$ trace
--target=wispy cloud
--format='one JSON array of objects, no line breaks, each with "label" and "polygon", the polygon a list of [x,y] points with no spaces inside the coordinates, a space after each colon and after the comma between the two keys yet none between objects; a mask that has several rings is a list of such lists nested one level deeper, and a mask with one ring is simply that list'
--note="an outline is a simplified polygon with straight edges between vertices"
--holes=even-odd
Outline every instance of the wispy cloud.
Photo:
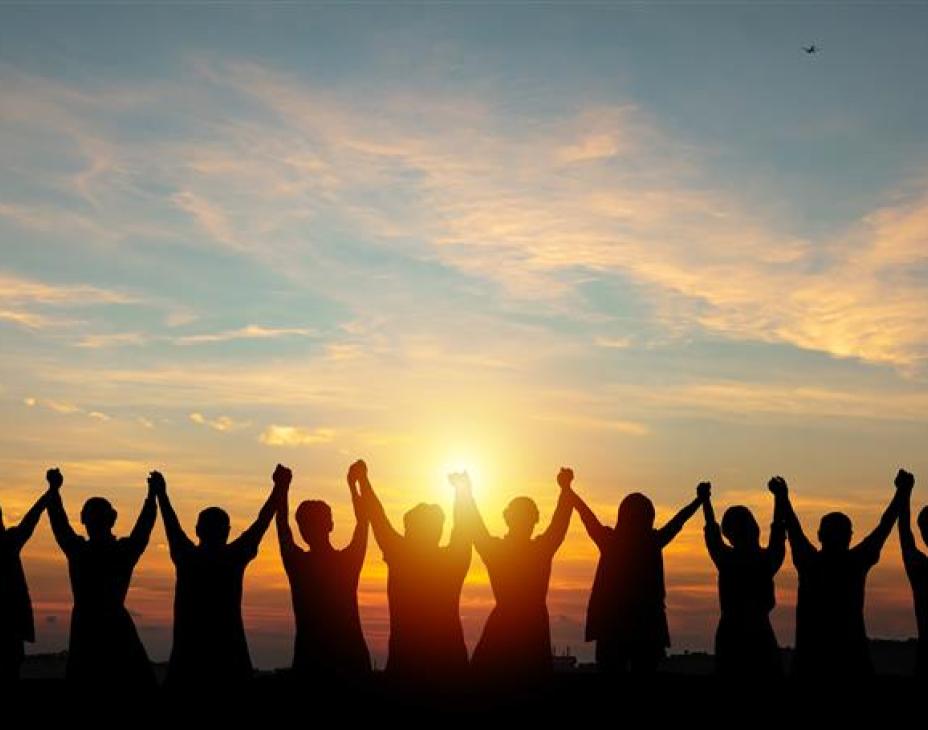
[{"label": "wispy cloud", "polygon": [[117,333],[99,333],[84,335],[76,342],[77,346],[82,348],[97,349],[113,347],[130,346],[143,346],[152,341],[152,336],[141,332],[119,332]]},{"label": "wispy cloud", "polygon": [[99,305],[122,305],[137,302],[135,298],[123,292],[88,285],[52,284],[0,271],[0,319],[28,329],[41,330],[72,325],[73,319],[60,315],[62,311],[69,311],[79,307]]},{"label": "wispy cloud", "polygon": [[79,414],[98,421],[109,421],[113,419],[110,415],[99,410],[88,410],[70,402],[50,399],[41,399],[31,396],[29,396],[23,399],[23,403],[30,408],[40,407],[45,408],[59,414],[66,415]]},{"label": "wispy cloud", "polygon": [[33,312],[4,309],[0,309],[0,320],[12,323],[28,329],[38,330],[52,326],[57,323],[57,320]]},{"label": "wispy cloud", "polygon": [[175,343],[183,345],[189,345],[229,341],[233,340],[264,339],[272,339],[284,337],[314,337],[318,334],[314,329],[308,328],[282,327],[267,327],[256,325],[249,325],[237,329],[218,332],[183,336],[175,338]]},{"label": "wispy cloud", "polygon": [[[578,276],[634,280],[668,331],[693,330],[740,340],[774,342],[911,370],[928,358],[928,321],[925,278],[914,275],[928,255],[919,244],[928,225],[928,202],[919,188],[819,241],[795,236],[715,179],[703,153],[667,132],[648,111],[632,104],[592,104],[578,112],[550,116],[530,126],[514,123],[505,106],[477,96],[422,97],[392,88],[372,97],[332,92],[255,63],[199,62],[187,88],[154,84],[130,92],[120,89],[77,93],[52,83],[16,81],[14,88],[24,108],[45,109],[37,118],[67,135],[92,159],[78,184],[85,194],[114,201],[127,197],[126,178],[155,180],[169,192],[166,203],[190,216],[202,239],[295,277],[311,265],[324,272],[339,263],[317,257],[317,221],[334,222],[374,243],[387,243],[414,259],[435,260],[494,285],[504,296],[558,306],[571,317],[584,314],[574,286]],[[102,148],[99,133],[88,142],[96,121],[91,100],[98,97],[115,115],[133,107],[189,110],[210,121],[209,132],[189,139],[121,141],[116,133]],[[208,90],[233,90],[239,107],[233,115]],[[189,231],[177,222],[159,224],[162,234],[178,240]],[[5,215],[34,223],[47,217],[8,206]],[[315,285],[341,299],[345,295],[320,274]],[[42,322],[7,306],[25,327]],[[125,220],[106,227],[125,231]],[[239,336],[275,336],[257,331]]]},{"label": "wispy cloud", "polygon": [[335,436],[335,429],[323,428],[308,429],[292,426],[269,425],[259,437],[259,441],[265,445],[276,446],[304,446],[331,443]]},{"label": "wispy cloud", "polygon": [[224,415],[213,418],[208,417],[199,412],[191,412],[189,415],[189,420],[196,424],[208,427],[219,432],[228,432],[238,430],[249,426],[251,422],[245,421],[240,421]]}]

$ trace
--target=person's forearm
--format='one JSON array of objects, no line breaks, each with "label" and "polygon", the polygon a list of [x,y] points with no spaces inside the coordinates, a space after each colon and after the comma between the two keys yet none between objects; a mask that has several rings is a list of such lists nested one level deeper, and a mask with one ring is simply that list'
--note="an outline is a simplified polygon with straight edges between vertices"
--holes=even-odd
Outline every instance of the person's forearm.
[{"label": "person's forearm", "polygon": [[289,502],[287,494],[282,496],[275,514],[275,521],[278,537],[281,544],[292,542],[292,532],[289,523]]},{"label": "person's forearm", "polygon": [[588,532],[594,531],[602,526],[595,514],[589,506],[572,487],[566,490],[573,502],[573,506],[580,516],[581,520]]},{"label": "person's forearm", "polygon": [[48,494],[47,507],[47,511],[53,534],[60,546],[64,547],[64,543],[74,534],[69,522],[60,494],[57,490],[50,490]]},{"label": "person's forearm", "polygon": [[157,514],[156,496],[150,492],[146,497],[139,515],[131,533],[131,537],[147,541],[148,537],[153,529]]},{"label": "person's forearm", "polygon": [[703,500],[698,497],[678,511],[666,526],[675,533],[680,531],[686,523],[696,512],[700,507]]},{"label": "person's forearm", "polygon": [[30,508],[20,522],[18,527],[24,542],[32,534],[40,519],[43,511],[45,511],[48,500],[49,490],[42,494]]},{"label": "person's forearm", "polygon": [[186,537],[178,517],[166,492],[158,494],[158,503],[162,516],[166,535],[169,543],[173,543]]},{"label": "person's forearm", "polygon": [[713,505],[709,499],[705,499],[702,504],[704,518],[706,525],[714,524],[716,521]]}]

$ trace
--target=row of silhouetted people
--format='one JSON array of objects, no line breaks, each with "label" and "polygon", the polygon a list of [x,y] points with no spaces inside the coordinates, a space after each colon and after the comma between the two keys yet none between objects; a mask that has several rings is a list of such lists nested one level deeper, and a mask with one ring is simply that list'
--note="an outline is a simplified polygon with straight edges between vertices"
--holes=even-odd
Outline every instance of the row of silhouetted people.
[{"label": "row of silhouetted people", "polygon": [[[73,598],[66,676],[79,681],[155,684],[152,668],[125,602],[134,567],[145,550],[160,509],[176,575],[173,638],[167,681],[175,685],[244,681],[253,675],[241,611],[244,574],[272,520],[276,521],[281,557],[290,583],[296,628],[292,669],[295,676],[319,680],[358,681],[371,673],[371,661],[359,618],[357,591],[370,527],[386,561],[390,631],[386,675],[403,687],[437,686],[470,676],[503,684],[536,682],[553,671],[547,599],[552,562],[576,510],[600,555],[586,615],[586,640],[596,642],[596,663],[603,674],[654,672],[669,645],[662,551],[701,507],[705,518],[705,543],[717,570],[721,614],[714,643],[718,673],[731,676],[776,675],[782,672],[780,651],[768,616],[776,604],[774,579],[783,562],[788,540],[799,579],[793,673],[806,676],[865,675],[872,672],[863,613],[867,573],[878,561],[885,542],[897,522],[905,567],[912,586],[918,629],[918,673],[928,674],[928,557],[917,548],[909,520],[913,475],[901,469],[895,479],[896,492],[875,529],[852,547],[852,524],[844,513],[834,512],[821,518],[817,547],[806,537],[790,503],[786,481],[776,476],[768,484],[775,501],[767,547],[761,546],[759,525],[747,506],[730,506],[717,523],[708,481],[698,485],[695,498],[664,525],[656,528],[653,502],[638,492],[622,499],[614,527],[605,526],[572,488],[573,471],[562,468],[556,479],[561,492],[549,525],[538,535],[539,510],[531,497],[515,497],[503,512],[507,533],[497,538],[484,525],[465,473],[449,475],[455,494],[453,524],[448,545],[440,545],[445,516],[439,505],[419,504],[404,514],[402,532],[391,523],[369,481],[366,463],[357,460],[346,474],[357,523],[349,544],[340,550],[331,545],[332,512],[324,501],[303,501],[294,515],[307,550],[294,540],[289,521],[290,470],[278,464],[273,475],[273,488],[253,524],[231,541],[229,514],[215,506],[201,511],[191,540],[174,512],[162,474],[151,472],[144,506],[128,537],[115,537],[116,512],[106,498],[87,499],[79,516],[87,537],[73,530],[61,500],[62,474],[57,468],[47,471],[48,488],[17,526],[4,527],[0,512],[0,679],[17,678],[25,642],[35,641],[32,607],[19,553],[46,511],[56,541],[67,558]],[[474,548],[485,563],[496,602],[470,659],[466,650],[460,617],[461,592]],[[917,517],[922,536],[928,543],[928,506]]]}]

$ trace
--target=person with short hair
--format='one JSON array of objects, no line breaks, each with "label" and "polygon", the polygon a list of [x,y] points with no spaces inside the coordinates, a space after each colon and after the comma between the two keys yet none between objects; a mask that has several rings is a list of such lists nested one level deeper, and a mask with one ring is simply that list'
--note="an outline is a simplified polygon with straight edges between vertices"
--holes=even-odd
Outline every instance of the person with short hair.
[{"label": "person with short hair", "polygon": [[468,496],[468,509],[473,527],[474,545],[486,566],[496,604],[488,617],[471,659],[471,669],[478,679],[506,685],[526,683],[543,679],[551,673],[553,662],[547,596],[553,560],[566,535],[573,510],[573,499],[568,491],[574,475],[571,469],[560,469],[557,479],[560,490],[556,508],[548,526],[540,535],[532,536],[540,517],[538,507],[530,497],[517,497],[511,500],[503,513],[508,530],[504,537],[496,538],[490,534],[473,499],[468,476],[464,473],[450,475],[450,480]]},{"label": "person with short hair", "polygon": [[787,484],[782,477],[773,477],[770,487],[782,493],[787,532],[793,561],[798,573],[795,650],[791,670],[794,675],[809,677],[862,676],[874,674],[864,617],[866,581],[870,569],[878,563],[883,545],[891,532],[907,492],[897,481],[896,492],[875,529],[856,545],[851,547],[853,532],[851,519],[843,512],[831,512],[821,518],[818,535],[821,548],[815,547],[805,535],[789,500]]},{"label": "person with short hair", "polygon": [[228,513],[219,507],[209,507],[200,512],[196,526],[197,544],[188,539],[168,497],[165,479],[158,471],[152,472],[150,479],[160,505],[171,558],[176,568],[173,642],[166,681],[170,685],[214,685],[225,682],[244,682],[254,676],[242,616],[242,599],[244,575],[247,566],[257,555],[260,543],[272,520],[291,477],[290,470],[278,464],[272,476],[274,486],[254,522],[234,540],[229,541],[230,521]]},{"label": "person with short hair", "polygon": [[710,495],[703,500],[705,543],[710,556],[718,571],[718,588],[721,613],[715,637],[715,660],[717,673],[730,678],[748,678],[754,676],[777,676],[783,673],[779,647],[768,616],[776,604],[774,579],[785,558],[786,527],[783,517],[783,494],[778,489],[779,484],[771,480],[769,487],[775,498],[774,515],[767,546],[760,545],[760,529],[750,509],[742,505],[730,506],[723,515],[721,525],[717,523]]},{"label": "person with short hair", "polygon": [[283,490],[276,515],[276,524],[281,557],[290,585],[296,629],[292,667],[294,675],[322,680],[355,681],[368,676],[371,670],[370,656],[363,634],[359,614],[357,593],[360,574],[366,553],[369,523],[358,487],[358,467],[354,463],[348,471],[347,479],[356,521],[352,538],[347,546],[339,550],[331,544],[331,533],[334,527],[331,508],[325,501],[305,500],[297,508],[295,517],[300,533],[309,548],[305,551],[295,543],[288,519],[288,488]]},{"label": "person with short hair", "polygon": [[147,496],[135,525],[128,537],[118,538],[112,533],[118,514],[108,500],[98,496],[88,499],[81,510],[80,519],[87,532],[87,538],[77,535],[70,524],[60,496],[63,477],[58,468],[47,471],[49,487],[47,510],[54,537],[67,559],[74,604],[72,609],[66,675],[69,680],[101,686],[106,683],[138,687],[155,686],[154,672],[125,602],[133,571],[147,546],[157,515],[153,485],[149,479]]},{"label": "person with short hair", "polygon": [[449,542],[445,547],[440,545],[445,515],[438,505],[420,503],[405,513],[403,534],[393,527],[370,483],[366,463],[359,461],[356,468],[362,497],[375,536],[388,567],[387,589],[390,623],[388,658],[385,670],[388,677],[409,690],[453,685],[465,677],[468,667],[468,656],[460,618],[460,595],[472,556],[472,537],[468,528],[464,488],[456,487],[454,522]]}]

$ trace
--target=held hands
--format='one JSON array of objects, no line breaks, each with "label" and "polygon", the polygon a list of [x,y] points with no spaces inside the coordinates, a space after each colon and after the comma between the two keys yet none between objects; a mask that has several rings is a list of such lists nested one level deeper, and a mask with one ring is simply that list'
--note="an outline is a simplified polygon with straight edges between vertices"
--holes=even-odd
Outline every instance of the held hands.
[{"label": "held hands", "polygon": [[367,480],[367,464],[362,460],[358,460],[350,465],[347,475],[347,481],[350,487],[355,487],[359,482]]},{"label": "held hands", "polygon": [[704,502],[710,499],[711,495],[711,482],[700,482],[697,486],[696,490],[698,499]]},{"label": "held hands", "polygon": [[566,490],[570,489],[574,478],[574,473],[572,469],[567,467],[562,467],[557,476],[557,483],[562,490]]},{"label": "held hands", "polygon": [[448,478],[449,483],[453,486],[456,491],[470,493],[471,491],[471,482],[469,476],[466,471],[449,473]]},{"label": "held hands", "polygon": [[913,474],[900,468],[893,482],[898,490],[911,491],[914,486],[915,479]]},{"label": "held hands", "polygon": [[59,469],[57,468],[48,469],[46,473],[46,479],[51,490],[59,491],[63,483],[63,476]]},{"label": "held hands", "polygon": [[154,496],[166,496],[166,482],[162,474],[158,471],[151,471],[147,481],[150,494]]},{"label": "held hands", "polygon": [[773,476],[768,483],[768,490],[775,496],[779,496],[788,494],[788,488],[786,480],[780,476]]},{"label": "held hands", "polygon": [[278,463],[272,476],[273,483],[275,488],[286,490],[289,488],[292,478],[292,471],[288,468]]}]

